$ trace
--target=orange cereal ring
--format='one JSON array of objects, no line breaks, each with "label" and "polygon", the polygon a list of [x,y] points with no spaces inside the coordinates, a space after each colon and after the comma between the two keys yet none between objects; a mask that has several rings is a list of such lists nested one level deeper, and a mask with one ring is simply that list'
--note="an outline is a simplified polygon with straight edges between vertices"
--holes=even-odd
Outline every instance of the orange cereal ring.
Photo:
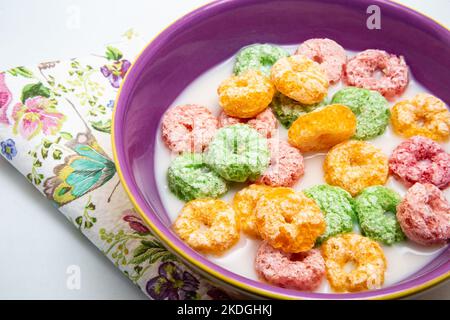
[{"label": "orange cereal ring", "polygon": [[221,200],[209,198],[203,198],[190,201],[182,209],[173,226],[174,230],[182,240],[186,242],[190,247],[203,253],[218,254],[222,253],[234,245],[239,240],[239,222],[233,208],[225,202]]},{"label": "orange cereal ring", "polygon": [[354,140],[350,140],[334,146],[327,154],[324,163],[325,179],[328,184],[341,187],[346,190],[354,196],[367,187],[375,185],[384,185],[388,177],[388,158],[381,150],[366,142]]},{"label": "orange cereal ring", "polygon": [[233,76],[223,81],[218,88],[219,100],[220,105],[228,116],[240,118],[253,118],[266,109],[271,102],[275,93],[275,89],[268,78],[263,75],[260,71],[250,70],[237,76]]},{"label": "orange cereal ring", "polygon": [[[355,292],[380,288],[383,285],[385,273],[387,266],[386,258],[382,249],[378,243],[360,235],[354,234],[344,234],[329,239],[322,244],[322,254],[325,260],[326,276],[333,290],[339,292]],[[348,263],[353,264],[354,269],[350,271],[346,271],[346,266]]]},{"label": "orange cereal ring", "polygon": [[237,215],[240,222],[241,230],[248,235],[254,237],[259,238],[260,236],[256,223],[256,216],[255,209],[258,201],[261,197],[272,189],[271,187],[263,185],[253,184],[249,186],[236,193],[233,200],[233,207]]},{"label": "orange cereal ring", "polygon": [[293,189],[280,187],[274,188],[269,192],[261,197],[256,206],[256,221],[260,236],[273,247],[288,253],[296,253],[310,250],[314,245],[317,238],[325,232],[326,226],[325,220],[323,215],[316,203],[301,192],[295,192]]},{"label": "orange cereal ring", "polygon": [[450,113],[443,101],[429,94],[423,93],[419,93],[411,99],[402,101],[394,105],[391,111],[391,119],[394,130],[400,135],[408,138],[417,135],[425,136],[436,141],[443,141],[448,139],[450,135]]},{"label": "orange cereal ring", "polygon": [[278,91],[287,96],[303,104],[314,104],[322,101],[326,96],[329,83],[328,79],[322,67],[317,63],[303,55],[294,55],[279,60],[274,64],[271,70],[271,79]]},{"label": "orange cereal ring", "polygon": [[339,143],[347,140],[355,134],[356,128],[356,117],[349,107],[338,104],[333,104],[302,115],[293,123],[288,132],[288,138],[290,143],[301,151],[306,152],[326,150]]}]

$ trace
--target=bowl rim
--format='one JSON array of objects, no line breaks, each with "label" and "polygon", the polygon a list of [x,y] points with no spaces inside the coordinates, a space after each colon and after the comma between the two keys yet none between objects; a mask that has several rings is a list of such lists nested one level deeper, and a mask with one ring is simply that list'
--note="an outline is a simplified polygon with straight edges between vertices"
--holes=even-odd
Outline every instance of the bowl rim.
[{"label": "bowl rim", "polygon": [[[154,234],[171,250],[189,265],[226,284],[248,293],[262,297],[274,299],[388,299],[396,299],[419,293],[440,283],[450,278],[450,268],[439,268],[426,273],[422,277],[428,276],[426,280],[414,279],[407,282],[418,282],[418,284],[401,289],[392,292],[377,294],[379,290],[365,291],[366,295],[361,296],[362,292],[341,294],[337,293],[313,293],[294,290],[298,294],[292,295],[285,293],[278,293],[271,290],[253,286],[229,277],[200,261],[195,259],[170,239],[169,232],[160,229],[157,225],[161,223],[155,218],[150,218],[138,202],[140,202],[134,195],[128,182],[132,179],[129,173],[125,174],[122,169],[124,156],[123,152],[119,151],[118,145],[122,145],[116,137],[121,136],[118,121],[120,112],[122,117],[126,110],[119,110],[118,106],[122,96],[122,90],[130,74],[146,50],[153,45],[163,43],[170,34],[187,23],[197,15],[206,11],[219,10],[221,6],[237,4],[243,0],[214,0],[195,9],[175,20],[159,32],[148,42],[134,59],[118,90],[112,115],[112,121],[111,136],[113,157],[120,181],[128,197],[140,216],[148,225]],[[395,0],[363,0],[370,4],[380,3],[391,7],[391,9],[403,11],[429,25],[433,25],[449,33],[450,29],[432,18]],[[216,265],[218,269],[222,269],[242,278],[249,280],[245,277]],[[401,282],[393,284],[398,286]]]}]

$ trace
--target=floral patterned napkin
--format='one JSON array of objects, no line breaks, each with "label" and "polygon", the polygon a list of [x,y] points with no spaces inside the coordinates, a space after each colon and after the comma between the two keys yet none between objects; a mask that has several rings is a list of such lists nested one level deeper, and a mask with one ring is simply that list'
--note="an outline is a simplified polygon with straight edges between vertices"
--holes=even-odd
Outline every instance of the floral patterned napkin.
[{"label": "floral patterned napkin", "polygon": [[112,158],[110,135],[112,111],[118,88],[133,59],[145,44],[130,30],[120,42],[106,46],[105,50],[82,58],[44,63],[31,67],[18,67],[0,73],[0,153],[35,186],[46,197],[132,281],[136,284],[152,299],[216,299],[227,298],[226,294],[189,270],[151,234],[148,228],[136,213],[120,183]]}]

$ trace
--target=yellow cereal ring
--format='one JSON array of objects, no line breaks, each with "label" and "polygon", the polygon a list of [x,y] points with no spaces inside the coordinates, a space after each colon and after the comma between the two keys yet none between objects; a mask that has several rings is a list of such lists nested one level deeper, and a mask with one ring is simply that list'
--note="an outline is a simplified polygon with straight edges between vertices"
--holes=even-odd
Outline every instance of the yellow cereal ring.
[{"label": "yellow cereal ring", "polygon": [[325,220],[323,215],[316,203],[301,192],[295,192],[293,189],[280,187],[274,189],[261,197],[256,206],[256,222],[260,235],[265,240],[273,247],[288,253],[296,253],[310,250],[314,245],[317,238],[325,232],[326,226]]},{"label": "yellow cereal ring", "polygon": [[367,187],[375,185],[384,185],[388,177],[388,158],[381,150],[366,142],[354,140],[349,140],[333,147],[327,154],[324,163],[325,179],[328,184],[341,187],[346,190],[354,196]]},{"label": "yellow cereal ring", "polygon": [[356,128],[356,117],[349,107],[338,104],[333,104],[309,113],[302,115],[293,123],[288,132],[288,136],[289,142],[303,152],[319,151],[326,150],[339,143],[347,140],[355,134]]},{"label": "yellow cereal ring", "polygon": [[[324,242],[321,248],[323,256],[325,260],[326,274],[328,280],[333,290],[339,292],[355,292],[380,288],[384,282],[384,278],[387,265],[383,250],[378,243],[360,235],[354,234],[345,234],[331,238]],[[348,263],[353,264],[354,269],[350,271],[346,271],[346,266]]]},{"label": "yellow cereal ring", "polygon": [[391,119],[394,130],[400,135],[408,138],[417,135],[424,136],[437,141],[443,141],[448,139],[450,135],[450,113],[443,101],[429,94],[423,93],[419,93],[411,99],[399,102],[392,107],[391,114]]},{"label": "yellow cereal ring", "polygon": [[280,59],[274,64],[271,70],[271,80],[279,92],[303,104],[314,104],[322,101],[327,94],[329,82],[325,73],[321,66],[317,63],[303,55],[295,55]]},{"label": "yellow cereal ring", "polygon": [[251,70],[236,76],[233,76],[223,81],[218,88],[219,100],[220,105],[228,116],[240,118],[253,118],[266,109],[271,102],[275,93],[275,89],[270,80],[259,71]]},{"label": "yellow cereal ring", "polygon": [[241,230],[248,235],[254,237],[259,238],[260,236],[256,223],[256,214],[255,210],[257,203],[261,197],[272,189],[271,187],[264,185],[253,184],[249,186],[236,193],[233,200],[233,207],[237,215],[240,222]]},{"label": "yellow cereal ring", "polygon": [[184,206],[175,222],[173,226],[174,230],[182,240],[186,242],[190,247],[203,253],[218,254],[222,253],[234,245],[239,240],[239,222],[233,208],[225,202],[221,200],[209,198],[203,198],[190,201]]}]

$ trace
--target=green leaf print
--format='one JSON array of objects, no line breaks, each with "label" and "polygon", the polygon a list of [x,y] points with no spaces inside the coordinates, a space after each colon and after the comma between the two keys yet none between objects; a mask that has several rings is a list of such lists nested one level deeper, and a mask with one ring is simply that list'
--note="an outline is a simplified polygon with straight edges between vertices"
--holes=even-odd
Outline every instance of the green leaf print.
[{"label": "green leaf print", "polygon": [[91,122],[92,127],[96,130],[102,132],[106,133],[110,133],[111,131],[111,121],[110,119],[106,121],[99,121]]},{"label": "green leaf print", "polygon": [[13,76],[21,76],[27,78],[33,78],[33,74],[30,70],[25,67],[21,66],[22,67],[18,67],[10,69],[7,72]]},{"label": "green leaf print", "polygon": [[40,82],[33,84],[29,84],[25,86],[24,87],[22,91],[21,98],[22,103],[25,103],[26,100],[33,97],[40,96],[44,97],[49,98],[51,94],[50,90],[46,87]]},{"label": "green leaf print", "polygon": [[123,56],[122,52],[116,48],[115,48],[111,46],[107,46],[106,51],[106,57],[108,60],[112,60],[116,61],[120,60]]},{"label": "green leaf print", "polygon": [[170,260],[175,259],[171,252],[170,252],[164,247],[163,247],[161,243],[155,240],[150,241],[142,240],[141,245],[136,248],[133,253],[133,258],[128,263],[139,265],[147,260],[151,265],[161,259],[162,262]]},{"label": "green leaf print", "polygon": [[65,132],[60,132],[60,136],[64,139],[67,140],[69,140],[73,139],[73,135],[71,133]]},{"label": "green leaf print", "polygon": [[83,214],[75,219],[75,222],[79,229],[88,229],[92,228],[97,221],[97,218],[91,215],[90,213],[95,211],[96,206],[92,203],[91,197],[90,196],[83,210]]}]

